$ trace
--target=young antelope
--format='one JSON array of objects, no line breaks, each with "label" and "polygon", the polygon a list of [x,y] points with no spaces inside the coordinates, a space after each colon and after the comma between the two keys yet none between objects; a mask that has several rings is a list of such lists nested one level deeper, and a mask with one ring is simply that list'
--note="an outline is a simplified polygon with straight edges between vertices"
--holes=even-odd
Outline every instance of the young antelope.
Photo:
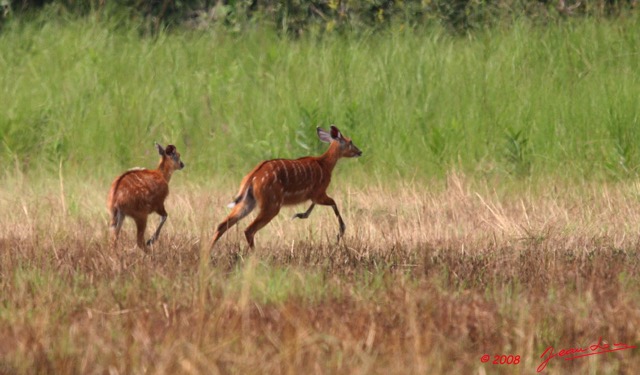
[{"label": "young antelope", "polygon": [[[158,167],[153,170],[138,168],[131,169],[118,177],[112,183],[108,197],[107,207],[111,215],[110,229],[111,235],[111,247],[115,248],[121,227],[126,216],[133,218],[137,228],[137,246],[146,252],[146,246],[150,246],[158,238],[160,231],[168,216],[164,206],[164,202],[169,192],[168,184],[174,171],[184,168],[184,163],[180,160],[180,156],[174,145],[168,145],[165,150],[156,142],[156,147],[161,157]],[[155,212],[161,216],[161,221],[154,234],[145,244],[144,237],[148,215]]]}]

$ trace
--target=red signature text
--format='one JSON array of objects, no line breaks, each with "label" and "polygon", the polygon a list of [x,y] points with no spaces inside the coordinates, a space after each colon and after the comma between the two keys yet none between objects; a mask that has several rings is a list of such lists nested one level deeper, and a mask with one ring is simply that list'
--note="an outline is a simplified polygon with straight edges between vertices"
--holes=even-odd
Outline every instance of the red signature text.
[{"label": "red signature text", "polygon": [[602,337],[600,337],[597,343],[586,347],[582,347],[563,349],[556,353],[552,346],[547,347],[540,357],[545,359],[543,361],[537,368],[537,372],[543,371],[546,367],[548,363],[552,358],[561,357],[565,360],[573,360],[579,358],[624,350],[636,348],[636,346],[632,346],[622,343],[617,343],[610,346],[607,342],[603,342]]}]

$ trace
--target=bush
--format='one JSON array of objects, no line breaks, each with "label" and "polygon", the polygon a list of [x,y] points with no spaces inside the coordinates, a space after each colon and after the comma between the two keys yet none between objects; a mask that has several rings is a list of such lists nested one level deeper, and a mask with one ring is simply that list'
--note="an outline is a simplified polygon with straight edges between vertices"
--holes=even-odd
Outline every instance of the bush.
[{"label": "bush", "polygon": [[150,31],[157,32],[159,28],[180,26],[207,27],[213,24],[220,24],[233,29],[241,29],[258,20],[269,24],[276,29],[289,35],[299,35],[306,32],[361,31],[382,29],[392,25],[403,27],[412,27],[436,22],[441,23],[454,32],[463,33],[511,21],[519,17],[529,17],[536,20],[547,20],[570,16],[617,16],[627,13],[637,6],[638,0],[584,0],[580,1],[562,0],[386,0],[179,0],[120,0],[116,1],[96,0],[4,0],[15,13],[21,14],[38,10],[49,4],[54,4],[73,14],[86,14],[91,11],[104,12],[123,11],[131,18],[146,21],[141,23],[150,27]]}]

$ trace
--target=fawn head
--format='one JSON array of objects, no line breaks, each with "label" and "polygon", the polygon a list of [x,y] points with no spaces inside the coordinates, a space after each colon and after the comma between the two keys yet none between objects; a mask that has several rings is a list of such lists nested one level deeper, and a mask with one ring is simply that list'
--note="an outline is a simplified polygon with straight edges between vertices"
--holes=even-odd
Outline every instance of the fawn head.
[{"label": "fawn head", "polygon": [[338,148],[340,157],[358,157],[362,155],[362,151],[355,146],[350,138],[344,137],[337,127],[332,124],[329,132],[319,127],[317,129],[317,133],[320,140],[327,143],[336,142],[338,143]]},{"label": "fawn head", "polygon": [[155,144],[160,156],[162,156],[162,158],[170,163],[173,170],[178,170],[183,169],[185,165],[180,159],[180,154],[174,145],[168,145],[165,150],[160,144],[157,143]]}]

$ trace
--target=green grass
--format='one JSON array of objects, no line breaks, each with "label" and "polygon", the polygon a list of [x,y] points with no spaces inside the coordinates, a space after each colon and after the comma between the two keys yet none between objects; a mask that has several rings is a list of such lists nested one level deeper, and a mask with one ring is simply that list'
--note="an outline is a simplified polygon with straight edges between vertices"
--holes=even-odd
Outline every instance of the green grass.
[{"label": "green grass", "polygon": [[[219,30],[162,32],[155,38],[142,37],[129,23],[93,16],[83,19],[11,20],[0,31],[0,162],[4,165],[0,195],[0,333],[0,370],[9,373],[225,373],[343,372],[352,373],[531,373],[545,347],[587,346],[599,337],[636,346],[639,341],[638,240],[640,186],[632,178],[639,172],[639,36],[634,19],[612,21],[583,19],[540,27],[517,21],[514,26],[457,38],[440,29],[392,31],[369,35],[284,38],[258,27],[238,35]],[[243,231],[251,218],[227,233],[211,255],[204,249],[242,175],[262,159],[320,153],[326,148],[315,137],[315,126],[335,123],[366,153],[362,159],[342,162],[331,190],[348,225],[345,239],[335,246],[336,220],[330,209],[318,209],[308,221],[286,220],[301,207],[287,208],[257,235],[257,250],[246,252]],[[134,248],[133,223],[126,220],[119,250],[108,250],[106,200],[109,181],[124,169],[156,163],[153,141],[176,144],[187,167],[174,176],[167,205],[170,217],[151,256]],[[546,372],[551,374],[592,371],[617,374],[638,367],[640,352],[636,349],[592,360],[552,361]],[[522,366],[482,365],[482,354],[521,354]],[[159,222],[152,216],[147,235]]]},{"label": "green grass", "polygon": [[556,175],[560,177],[596,179],[636,176],[638,171],[640,131],[638,112],[640,105],[640,35],[635,30],[636,19],[598,20],[585,19],[534,27],[522,20],[509,28],[488,30],[466,37],[454,37],[441,29],[390,31],[366,36],[309,36],[291,41],[259,26],[239,35],[220,30],[161,33],[155,38],[141,37],[131,26],[95,16],[82,19],[58,18],[47,22],[10,21],[0,33],[0,132],[2,136],[1,162],[29,171],[57,172],[61,160],[65,169],[86,175],[109,177],[131,166],[152,166],[155,162],[153,141],[177,144],[194,180],[230,176],[236,179],[262,159],[278,157],[294,157],[323,152],[324,146],[315,137],[315,127],[336,123],[365,153],[359,163],[342,163],[338,173],[361,176],[364,183],[372,174],[384,178],[442,177],[453,168],[478,177]]}]

